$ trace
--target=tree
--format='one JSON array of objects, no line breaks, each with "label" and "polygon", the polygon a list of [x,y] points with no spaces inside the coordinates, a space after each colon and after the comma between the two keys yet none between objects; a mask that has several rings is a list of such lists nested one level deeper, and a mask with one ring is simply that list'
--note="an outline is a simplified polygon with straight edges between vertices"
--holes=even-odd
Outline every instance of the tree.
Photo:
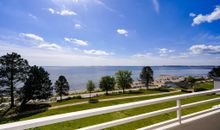
[{"label": "tree", "polygon": [[131,88],[131,85],[133,81],[132,76],[131,78],[132,73],[133,72],[129,71],[124,70],[126,71],[120,70],[115,74],[116,76],[116,82],[119,87],[123,89],[123,94],[125,91],[125,89],[130,88]]},{"label": "tree", "polygon": [[62,101],[62,96],[64,95],[68,95],[69,93],[68,94],[69,91],[69,87],[70,89],[69,84],[66,78],[64,77],[66,76],[61,75],[61,77],[60,75],[58,79],[55,83],[55,89],[56,93],[60,96],[60,100]]},{"label": "tree", "polygon": [[193,88],[193,92],[194,90],[194,86],[197,80],[193,77],[192,76],[188,76],[187,79],[186,79],[189,84],[190,84],[191,88]]},{"label": "tree", "polygon": [[22,101],[21,106],[25,105],[28,101],[32,100],[41,99],[47,99],[51,97],[53,93],[52,83],[50,79],[49,78],[49,74],[48,72],[44,70],[44,68],[36,66],[32,66],[30,70],[28,76],[28,77],[24,85],[20,90],[20,100]]},{"label": "tree", "polygon": [[219,77],[220,77],[220,66],[216,67],[215,67],[208,73],[208,77],[212,78]]},{"label": "tree", "polygon": [[16,85],[19,83],[24,82],[27,77],[27,73],[28,73],[30,67],[27,61],[28,60],[23,59],[19,54],[12,52],[14,53],[8,54],[8,53],[5,55],[0,57],[0,78],[1,86],[2,86],[7,89],[5,91],[9,93],[11,98],[11,102],[10,106],[11,108],[15,106],[14,103],[14,94],[16,89]]},{"label": "tree", "polygon": [[103,76],[100,81],[99,87],[101,88],[99,89],[103,89],[101,90],[106,92],[106,95],[108,95],[108,91],[110,91],[114,89],[115,83],[115,78],[110,76]]},{"label": "tree", "polygon": [[143,66],[142,72],[141,70],[140,77],[141,81],[145,84],[146,89],[150,88],[149,87],[149,84],[153,82],[153,71],[150,66],[145,66],[144,68]]},{"label": "tree", "polygon": [[87,91],[89,91],[90,95],[90,99],[91,97],[91,92],[94,91],[95,87],[95,85],[92,80],[89,80],[87,83]]}]

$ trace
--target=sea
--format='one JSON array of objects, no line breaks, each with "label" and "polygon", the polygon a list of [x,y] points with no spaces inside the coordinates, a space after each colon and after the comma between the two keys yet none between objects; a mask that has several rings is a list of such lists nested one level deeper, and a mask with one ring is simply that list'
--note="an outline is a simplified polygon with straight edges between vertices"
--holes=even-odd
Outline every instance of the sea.
[{"label": "sea", "polygon": [[[44,66],[45,70],[49,72],[50,76],[50,80],[51,79],[53,83],[57,80],[60,75],[64,75],[68,81],[70,86],[71,91],[78,90],[82,90],[86,89],[86,84],[88,80],[92,80],[96,85],[97,86],[102,76],[111,75],[109,76],[114,76],[117,71],[120,70],[127,70],[132,71],[132,77],[134,81],[139,79],[138,78],[143,66],[76,66],[72,67],[56,66]],[[215,66],[152,66],[152,67],[154,74],[154,78],[155,78],[161,75],[185,76],[199,76],[207,77],[207,73]]]}]

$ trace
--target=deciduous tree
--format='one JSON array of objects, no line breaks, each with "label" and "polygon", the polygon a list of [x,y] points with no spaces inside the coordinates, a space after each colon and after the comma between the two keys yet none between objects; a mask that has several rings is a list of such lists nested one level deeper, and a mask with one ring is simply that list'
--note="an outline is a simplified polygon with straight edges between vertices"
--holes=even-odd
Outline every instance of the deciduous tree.
[{"label": "deciduous tree", "polygon": [[94,91],[95,87],[95,85],[92,80],[89,80],[87,83],[87,91],[89,91],[90,95],[90,99],[91,97],[91,92]]},{"label": "deciduous tree", "polygon": [[120,70],[115,74],[116,76],[116,82],[119,88],[121,88],[123,91],[124,94],[125,90],[125,89],[130,88],[131,88],[131,85],[133,81],[132,76],[131,78],[132,72],[130,71],[124,70]]},{"label": "deciduous tree", "polygon": [[108,91],[110,91],[114,89],[115,83],[115,78],[110,76],[103,76],[100,81],[99,87],[101,87],[99,88],[106,92],[106,95],[108,95]]}]

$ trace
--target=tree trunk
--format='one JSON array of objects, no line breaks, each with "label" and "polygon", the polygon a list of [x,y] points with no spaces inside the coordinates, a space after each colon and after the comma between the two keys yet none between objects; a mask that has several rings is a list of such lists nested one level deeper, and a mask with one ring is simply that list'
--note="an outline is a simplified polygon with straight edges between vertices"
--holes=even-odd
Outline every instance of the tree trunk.
[{"label": "tree trunk", "polygon": [[24,107],[27,102],[26,98],[25,100],[24,98],[23,101],[21,103],[21,109]]},{"label": "tree trunk", "polygon": [[90,92],[90,100],[91,98],[91,90]]},{"label": "tree trunk", "polygon": [[149,88],[149,83],[150,82],[146,81],[146,90],[150,89]]},{"label": "tree trunk", "polygon": [[106,90],[106,95],[108,95],[108,90]]},{"label": "tree trunk", "polygon": [[60,94],[60,101],[62,101],[62,94]]},{"label": "tree trunk", "polygon": [[14,89],[13,80],[13,76],[11,72],[11,78],[10,85],[10,89],[11,103],[10,108],[11,106],[11,108],[15,106],[14,103]]},{"label": "tree trunk", "polygon": [[125,91],[124,87],[123,86],[123,95]]}]

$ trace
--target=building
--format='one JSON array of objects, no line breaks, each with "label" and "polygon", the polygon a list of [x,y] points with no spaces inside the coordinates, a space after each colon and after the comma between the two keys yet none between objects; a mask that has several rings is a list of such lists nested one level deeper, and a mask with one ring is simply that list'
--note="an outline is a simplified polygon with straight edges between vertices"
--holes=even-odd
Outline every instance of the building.
[{"label": "building", "polygon": [[[218,77],[219,78],[215,77],[217,78],[213,78],[214,82],[214,89],[220,89],[220,78]],[[219,95],[220,95],[220,93],[216,93]]]}]

